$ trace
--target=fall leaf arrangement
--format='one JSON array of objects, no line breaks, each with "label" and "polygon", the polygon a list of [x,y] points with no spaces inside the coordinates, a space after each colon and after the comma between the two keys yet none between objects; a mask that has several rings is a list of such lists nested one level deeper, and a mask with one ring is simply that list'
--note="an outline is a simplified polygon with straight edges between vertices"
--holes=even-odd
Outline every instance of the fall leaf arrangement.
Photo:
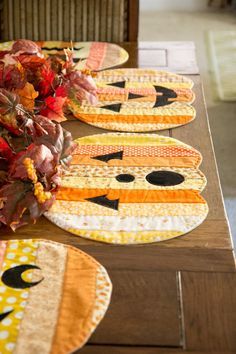
[{"label": "fall leaf arrangement", "polygon": [[14,230],[21,226],[30,222],[35,222],[39,216],[49,209],[54,200],[57,187],[60,183],[60,176],[63,168],[68,168],[73,148],[72,137],[70,133],[61,127],[60,122],[66,119],[67,114],[84,100],[92,104],[96,102],[96,87],[89,71],[77,71],[73,62],[73,50],[65,50],[65,61],[58,56],[45,57],[42,53],[41,49],[36,43],[26,40],[19,40],[14,42],[10,51],[0,51],[0,223],[10,226]]}]

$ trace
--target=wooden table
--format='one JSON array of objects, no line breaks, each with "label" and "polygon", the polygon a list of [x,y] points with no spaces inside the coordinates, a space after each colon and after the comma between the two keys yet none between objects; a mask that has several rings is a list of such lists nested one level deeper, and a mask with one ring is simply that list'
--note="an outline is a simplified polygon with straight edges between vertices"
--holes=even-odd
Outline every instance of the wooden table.
[{"label": "wooden table", "polygon": [[[140,354],[196,352],[236,352],[236,282],[235,263],[229,229],[225,213],[209,128],[200,77],[195,64],[188,67],[195,85],[196,100],[194,104],[197,114],[195,121],[185,126],[160,132],[160,134],[177,138],[199,150],[203,156],[201,168],[208,180],[208,185],[202,194],[208,202],[210,211],[206,220],[197,228],[184,236],[164,242],[145,245],[121,246],[109,245],[76,237],[52,224],[44,218],[40,219],[37,224],[19,229],[16,234],[3,227],[0,231],[1,239],[18,238],[45,238],[76,246],[92,255],[107,268],[113,283],[114,289],[111,304],[106,316],[97,329],[86,346],[78,353],[85,354]],[[148,46],[138,49],[137,44],[130,43],[122,45],[129,51],[130,59],[124,67],[146,67]],[[74,138],[106,131],[75,121],[68,121],[63,125],[72,132]],[[175,62],[171,56],[176,52],[170,50],[171,45],[157,43],[157,48],[150,44],[150,54],[155,58],[155,53],[163,47],[168,62]],[[188,65],[187,56],[182,55],[183,69]],[[178,68],[166,67],[180,72],[181,63]],[[152,67],[156,67],[154,59]]]}]

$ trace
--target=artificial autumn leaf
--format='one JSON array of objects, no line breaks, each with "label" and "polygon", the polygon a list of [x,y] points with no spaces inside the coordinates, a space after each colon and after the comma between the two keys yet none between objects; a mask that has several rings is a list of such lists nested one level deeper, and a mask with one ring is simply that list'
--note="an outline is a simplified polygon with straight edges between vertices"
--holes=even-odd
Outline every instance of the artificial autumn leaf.
[{"label": "artificial autumn leaf", "polygon": [[88,92],[92,93],[92,94],[96,95],[96,86],[92,76],[86,74],[82,72],[77,70],[70,73],[67,77],[67,78],[69,82],[72,87],[79,90],[81,88]]},{"label": "artificial autumn leaf", "polygon": [[0,125],[8,130],[12,133],[18,135],[22,134],[23,130],[22,131],[21,126],[23,126],[25,118],[24,119],[24,114],[27,114],[24,109],[22,105],[19,102],[19,97],[16,93],[10,92],[4,89],[0,89]]},{"label": "artificial autumn leaf", "polygon": [[[0,222],[10,226],[13,230],[31,221],[35,222],[38,217],[50,207],[55,197],[56,188],[60,183],[62,168],[67,166],[71,158],[71,153],[73,149],[72,136],[57,123],[52,120],[61,121],[65,120],[64,111],[67,101],[73,100],[73,104],[81,104],[84,99],[93,104],[96,98],[96,87],[88,72],[76,71],[71,52],[67,52],[67,62],[58,57],[44,57],[39,47],[31,41],[19,40],[14,43],[11,51],[0,53],[0,88],[0,116],[0,148]],[[39,112],[45,116],[35,114]]]},{"label": "artificial autumn leaf", "polygon": [[[0,160],[0,187],[6,183],[7,175],[6,169],[4,168],[2,168],[1,163],[1,157]],[[0,201],[0,210],[1,208],[1,199]],[[5,165],[5,160],[4,163]]]},{"label": "artificial autumn leaf", "polygon": [[0,61],[3,57],[4,58],[5,55],[11,52],[9,51],[0,51]]},{"label": "artificial autumn leaf", "polygon": [[62,86],[58,86],[55,91],[56,97],[67,97],[68,93],[66,87],[61,85]]},{"label": "artificial autumn leaf", "polygon": [[17,125],[16,112],[16,108],[19,103],[19,97],[16,95],[11,93],[4,89],[0,89],[0,124],[7,129],[14,133],[17,133],[18,123]]},{"label": "artificial autumn leaf", "polygon": [[17,228],[17,225],[21,219],[22,215],[26,208],[21,203],[21,207],[18,206],[18,203],[24,199],[27,193],[31,191],[33,187],[31,183],[20,181],[15,181],[5,184],[0,190],[0,199],[2,202],[2,207],[0,211],[0,221],[5,224],[14,224],[13,229]]},{"label": "artificial autumn leaf", "polygon": [[14,91],[18,94],[20,101],[20,103],[27,109],[32,111],[34,109],[35,103],[35,98],[39,97],[38,96],[38,92],[36,91],[35,90],[33,85],[27,82],[23,88],[21,89],[17,89]]},{"label": "artificial autumn leaf", "polygon": [[64,103],[65,103],[66,99],[65,97],[54,97],[50,96],[45,99],[45,108],[43,108],[40,112],[40,114],[52,120],[59,122],[65,121],[66,119],[65,115],[64,117],[63,107]]},{"label": "artificial autumn leaf", "polygon": [[42,57],[42,51],[40,47],[34,42],[29,40],[22,39],[18,39],[20,40],[15,41],[12,46],[11,53],[18,54],[23,53],[33,55],[37,55],[41,57]]},{"label": "artificial autumn leaf", "polygon": [[10,52],[5,52],[5,53],[0,59],[1,62],[4,63],[5,66],[10,65],[15,65],[17,64],[17,60],[10,54],[8,53]]},{"label": "artificial autumn leaf", "polygon": [[53,83],[56,75],[55,73],[52,69],[49,62],[46,62],[40,69],[40,74],[39,72],[40,79],[39,83],[37,87],[37,91],[39,91],[39,95],[42,97],[48,96],[49,94],[53,92]]},{"label": "artificial autumn leaf", "polygon": [[26,69],[36,69],[42,66],[45,62],[45,58],[37,57],[39,56],[33,55],[22,54],[17,57],[22,66]]},{"label": "artificial autumn leaf", "polygon": [[[13,155],[13,153],[10,147],[4,138],[0,137],[0,167],[1,173],[2,175],[3,171],[7,171],[9,164],[12,159]],[[1,181],[0,184],[1,186]],[[3,175],[2,176],[3,178]]]},{"label": "artificial autumn leaf", "polygon": [[19,96],[6,90],[2,88],[0,90],[0,115],[4,115],[10,113],[12,113],[16,108],[19,103]]},{"label": "artificial autumn leaf", "polygon": [[[36,173],[40,179],[41,176],[52,179],[51,178],[56,172],[56,165],[54,161],[54,157],[51,152],[49,148],[44,145],[40,145],[30,144],[26,150],[22,151],[16,155],[9,169],[9,176],[14,179],[29,180],[29,173],[24,162],[25,158],[29,158],[34,162],[34,166]],[[51,189],[49,183],[46,189]],[[44,181],[47,182],[47,180]]]},{"label": "artificial autumn leaf", "polygon": [[46,133],[42,134],[34,134],[34,144],[43,144],[48,147],[51,151],[55,158],[57,158],[57,162],[64,165],[68,164],[71,154],[75,146],[72,142],[72,137],[71,133],[63,129],[61,125],[53,122],[42,116],[36,115],[34,121],[43,128]]},{"label": "artificial autumn leaf", "polygon": [[4,88],[8,89],[23,88],[26,82],[26,75],[25,71],[19,62],[16,63],[18,64],[4,66],[4,69],[2,70],[1,79],[1,84]]},{"label": "artificial autumn leaf", "polygon": [[54,200],[54,196],[49,200],[39,205],[37,200],[33,193],[33,183],[27,182],[17,180],[9,183],[4,186],[0,189],[0,199],[1,203],[0,216],[0,222],[10,226],[14,232],[18,227],[25,225],[30,222],[35,222],[45,211],[49,209],[52,204]]},{"label": "artificial autumn leaf", "polygon": [[[2,167],[0,169],[4,169],[6,168],[12,159],[13,157],[13,153],[11,148],[7,142],[3,137],[0,137],[0,157],[2,165],[4,164],[4,168]],[[5,160],[8,163],[6,164],[5,165]]]}]

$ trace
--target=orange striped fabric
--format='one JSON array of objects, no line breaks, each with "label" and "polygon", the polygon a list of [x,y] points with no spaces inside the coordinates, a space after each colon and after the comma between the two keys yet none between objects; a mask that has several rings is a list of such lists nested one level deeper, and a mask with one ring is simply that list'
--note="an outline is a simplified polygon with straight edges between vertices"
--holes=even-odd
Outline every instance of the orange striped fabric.
[{"label": "orange striped fabric", "polygon": [[[168,159],[164,157],[125,157],[121,160],[111,160],[107,163],[111,166],[153,166],[158,167],[156,166],[167,167],[190,167],[197,166],[200,161],[200,157],[169,157]],[[104,165],[104,162],[93,159],[91,159],[91,156],[79,155],[73,155],[71,163],[73,165],[92,165],[90,166]]]},{"label": "orange striped fabric", "polygon": [[187,190],[126,190],[118,189],[120,190],[102,189],[83,189],[69,188],[59,187],[57,195],[57,200],[78,201],[86,201],[87,198],[91,198],[106,195],[108,199],[112,200],[119,199],[119,203],[205,203],[204,199],[201,197],[197,191]]},{"label": "orange striped fabric", "polygon": [[100,115],[96,114],[89,114],[81,113],[74,115],[87,123],[98,123],[96,122],[104,123],[113,122],[118,123],[139,124],[143,123],[152,124],[156,123],[163,124],[185,124],[192,120],[192,116],[190,115],[182,116],[184,115],[137,115],[113,114],[109,114],[105,113]]},{"label": "orange striped fabric", "polygon": [[169,146],[162,145],[158,146],[147,146],[149,145],[144,146],[130,145],[131,146],[123,145],[97,145],[77,145],[73,153],[74,155],[78,154],[79,155],[88,155],[93,156],[121,151],[123,151],[123,156],[136,157],[148,156],[153,157],[167,157],[188,156],[199,156],[199,152],[192,148],[191,149],[181,145]]},{"label": "orange striped fabric", "polygon": [[[155,91],[156,90],[151,89],[139,90],[141,89],[130,88],[129,91],[122,89],[119,91],[103,88],[105,89],[98,88],[97,92],[99,101],[116,101],[123,102],[127,101],[129,92],[130,92],[134,94],[145,95],[144,97],[140,97],[138,101],[139,102],[155,102],[155,100],[158,95]],[[191,90],[189,89],[182,90],[178,89],[175,89],[174,92],[176,92],[177,96],[176,98],[170,99],[170,102],[190,102],[193,98],[193,94]]]}]

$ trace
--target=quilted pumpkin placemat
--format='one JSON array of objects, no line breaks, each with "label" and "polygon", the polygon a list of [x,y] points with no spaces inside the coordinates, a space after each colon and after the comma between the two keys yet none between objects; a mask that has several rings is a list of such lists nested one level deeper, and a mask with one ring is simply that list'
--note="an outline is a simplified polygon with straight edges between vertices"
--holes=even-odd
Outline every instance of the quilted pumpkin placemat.
[{"label": "quilted pumpkin placemat", "polygon": [[110,133],[80,138],[76,140],[77,146],[74,152],[70,169],[64,173],[62,184],[57,193],[57,199],[50,210],[45,214],[47,218],[62,228],[76,235],[99,241],[118,244],[127,244],[148,243],[170,239],[188,232],[200,225],[206,217],[208,212],[208,207],[206,202],[200,194],[206,184],[206,178],[198,168],[201,162],[201,154],[193,148],[173,138],[151,134]]},{"label": "quilted pumpkin placemat", "polygon": [[[128,60],[129,56],[126,50],[116,44],[104,42],[73,42],[74,57],[74,61],[77,62],[77,69],[87,69],[96,71],[106,69],[117,66],[121,65]],[[52,55],[56,54],[65,57],[64,49],[71,48],[71,42],[53,41],[39,41],[38,43],[42,49],[44,54]],[[0,43],[0,50],[10,50],[14,42],[12,41]]]},{"label": "quilted pumpkin placemat", "polygon": [[147,69],[115,69],[106,71],[100,72],[95,79],[98,90],[98,104],[94,106],[85,103],[80,107],[70,107],[73,112],[74,116],[87,123],[98,127],[111,130],[133,132],[141,132],[168,129],[188,123],[195,118],[195,109],[190,105],[194,100],[195,96],[192,90],[193,82],[189,78],[182,76],[166,72]]},{"label": "quilted pumpkin placemat", "polygon": [[111,292],[111,284],[105,269],[89,255],[73,247],[45,240],[26,240],[0,241],[0,268],[1,272],[0,285],[0,353],[29,354],[67,354],[80,348],[88,339],[104,315],[109,304]]}]

